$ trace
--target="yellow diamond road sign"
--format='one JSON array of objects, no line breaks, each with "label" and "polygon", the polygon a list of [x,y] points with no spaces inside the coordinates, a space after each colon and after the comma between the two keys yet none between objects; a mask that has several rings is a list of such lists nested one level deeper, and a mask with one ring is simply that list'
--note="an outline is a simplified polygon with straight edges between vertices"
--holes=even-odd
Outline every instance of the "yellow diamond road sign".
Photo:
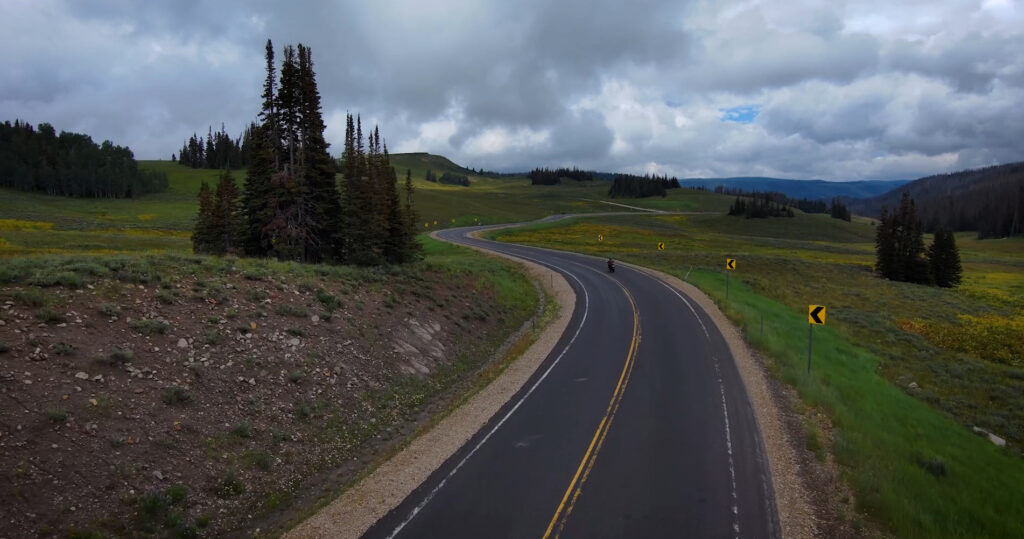
[{"label": "yellow diamond road sign", "polygon": [[808,318],[810,324],[819,325],[824,325],[826,321],[826,307],[817,305],[809,305],[809,311]]},{"label": "yellow diamond road sign", "polygon": [[736,268],[736,259],[727,258],[726,265],[726,269],[729,270],[735,270]]},{"label": "yellow diamond road sign", "polygon": [[665,250],[665,243],[663,242],[658,242],[657,244],[657,248],[660,252],[661,251]]}]

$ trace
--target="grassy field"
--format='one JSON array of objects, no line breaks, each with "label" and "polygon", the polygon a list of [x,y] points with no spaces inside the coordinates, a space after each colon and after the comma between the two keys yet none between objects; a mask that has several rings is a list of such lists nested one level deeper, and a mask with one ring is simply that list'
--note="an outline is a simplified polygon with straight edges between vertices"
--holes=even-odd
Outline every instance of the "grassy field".
[{"label": "grassy field", "polygon": [[[0,257],[36,254],[90,254],[186,252],[191,250],[190,235],[197,208],[197,194],[202,180],[215,185],[221,171],[193,169],[167,161],[142,161],[140,167],[167,173],[170,187],[167,192],[130,199],[78,199],[0,189]],[[425,232],[439,228],[531,220],[555,214],[623,211],[619,207],[598,202],[607,199],[608,182],[570,183],[559,186],[531,186],[528,179],[521,177],[496,179],[475,175],[442,157],[426,154],[395,154],[391,159],[402,182],[407,169],[412,171],[415,189],[414,204]],[[628,204],[670,211],[717,211],[728,207],[730,197],[686,190],[672,190],[665,199],[634,201]],[[448,171],[470,175],[471,187],[445,185],[424,181],[428,168],[438,173]],[[244,180],[244,170],[233,173],[240,185]]]},{"label": "grassy field", "polygon": [[[792,219],[747,220],[719,215],[600,217],[549,224],[495,233],[497,239],[607,256],[666,271],[695,283],[719,302],[756,346],[773,358],[776,374],[795,387],[809,406],[827,412],[837,430],[832,450],[855,492],[859,508],[901,537],[1024,536],[1024,461],[1020,457],[1024,432],[1024,338],[1024,239],[978,241],[966,233],[957,236],[964,264],[965,283],[957,291],[883,281],[872,273],[874,230],[869,221],[846,223],[821,215],[799,215]],[[806,376],[807,331],[806,313],[809,303],[828,307],[828,325],[815,331],[814,370]],[[968,430],[975,424],[1007,438],[1009,449],[1001,450]],[[726,257],[739,259],[726,301],[723,268]],[[666,252],[655,251],[658,241],[667,243]],[[766,334],[759,335],[763,315]]]}]

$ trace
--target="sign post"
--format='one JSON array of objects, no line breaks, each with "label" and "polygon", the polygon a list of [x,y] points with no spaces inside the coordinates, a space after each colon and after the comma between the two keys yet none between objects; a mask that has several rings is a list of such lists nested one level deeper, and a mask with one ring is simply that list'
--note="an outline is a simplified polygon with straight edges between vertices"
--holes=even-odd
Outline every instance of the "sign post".
[{"label": "sign post", "polygon": [[726,260],[726,299],[730,298],[729,297],[729,271],[732,271],[736,269],[736,259],[728,258]]},{"label": "sign post", "polygon": [[809,337],[808,356],[807,373],[810,374],[811,368],[811,362],[813,346],[813,327],[816,325],[824,325],[826,318],[826,307],[817,305],[809,305],[808,315],[809,325]]}]

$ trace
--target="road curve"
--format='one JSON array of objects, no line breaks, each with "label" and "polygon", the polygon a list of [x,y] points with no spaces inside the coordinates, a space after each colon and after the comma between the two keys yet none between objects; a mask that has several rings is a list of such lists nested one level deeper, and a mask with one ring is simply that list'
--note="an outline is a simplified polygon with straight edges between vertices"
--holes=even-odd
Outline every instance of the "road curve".
[{"label": "road curve", "polygon": [[623,266],[609,274],[603,261],[583,255],[494,242],[470,237],[469,233],[489,227],[442,230],[442,239],[524,258],[560,272],[576,292],[576,308],[566,333],[528,382],[481,430],[400,504],[370,528],[363,537],[776,537],[780,535],[768,464],[752,407],[725,341],[705,312],[693,301],[650,275]]}]

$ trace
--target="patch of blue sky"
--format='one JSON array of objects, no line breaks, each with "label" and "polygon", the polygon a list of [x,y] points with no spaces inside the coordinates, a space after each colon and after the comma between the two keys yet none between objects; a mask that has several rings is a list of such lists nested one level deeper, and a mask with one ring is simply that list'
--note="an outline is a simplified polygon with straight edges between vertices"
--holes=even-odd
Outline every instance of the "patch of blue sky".
[{"label": "patch of blue sky", "polygon": [[743,124],[751,124],[761,111],[761,105],[744,105],[720,110],[723,113],[720,120],[724,122],[733,122]]}]

